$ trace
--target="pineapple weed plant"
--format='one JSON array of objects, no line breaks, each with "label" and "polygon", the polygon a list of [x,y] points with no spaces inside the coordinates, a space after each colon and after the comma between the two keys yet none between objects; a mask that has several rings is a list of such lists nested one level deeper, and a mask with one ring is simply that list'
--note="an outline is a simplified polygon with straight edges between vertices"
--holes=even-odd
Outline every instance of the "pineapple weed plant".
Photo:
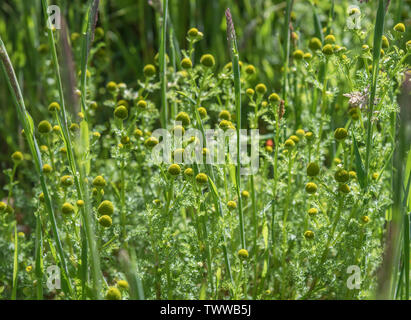
[{"label": "pineapple weed plant", "polygon": [[[21,124],[24,147],[11,155],[12,167],[4,171],[9,181],[4,187],[7,196],[0,204],[0,294],[6,299],[362,299],[375,297],[378,290],[377,272],[383,263],[388,221],[397,219],[393,204],[393,186],[398,131],[405,130],[398,125],[399,106],[396,99],[406,74],[411,47],[403,22],[384,29],[389,1],[375,1],[369,4],[378,7],[376,20],[358,28],[344,28],[333,24],[334,5],[328,20],[315,34],[297,34],[291,27],[293,1],[286,2],[280,51],[284,55],[279,92],[268,92],[267,84],[259,82],[259,70],[250,62],[241,61],[231,14],[226,11],[228,43],[231,60],[209,54],[197,55],[196,46],[208,36],[194,27],[187,31],[187,50],[176,53],[175,45],[167,46],[167,1],[163,0],[160,51],[143,70],[144,77],[135,84],[97,81],[104,66],[104,30],[96,25],[99,1],[90,1],[81,33],[72,33],[69,40],[78,69],[78,82],[74,91],[81,109],[76,115],[65,101],[56,44],[61,34],[53,28],[44,29],[47,33],[41,52],[42,81],[47,84],[48,117],[35,124],[27,109],[5,46],[1,41],[0,53],[3,69]],[[196,127],[203,135],[206,129],[237,130],[244,128],[260,130],[258,172],[242,176],[239,170],[240,159],[227,156],[222,164],[172,162],[189,144],[199,144],[198,137],[188,137],[178,149],[172,141],[170,162],[154,163],[151,152],[161,141],[152,131],[161,127],[176,135]],[[401,235],[397,262],[392,269],[388,296],[409,299],[409,225]],[[400,189],[404,224],[408,223],[407,206],[409,162]],[[47,267],[57,265],[61,276],[61,290],[49,289]],[[360,287],[350,288],[347,282],[351,266],[359,267],[361,280]],[[347,18],[362,16],[356,6],[345,13]],[[211,152],[203,145],[204,158]],[[47,0],[42,5],[46,16]]]}]

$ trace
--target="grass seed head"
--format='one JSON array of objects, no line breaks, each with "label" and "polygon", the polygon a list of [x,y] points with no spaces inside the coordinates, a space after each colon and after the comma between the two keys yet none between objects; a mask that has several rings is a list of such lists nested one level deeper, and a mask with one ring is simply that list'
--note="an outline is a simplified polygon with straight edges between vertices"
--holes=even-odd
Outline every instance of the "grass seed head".
[{"label": "grass seed head", "polygon": [[112,202],[108,200],[103,200],[98,207],[98,212],[102,217],[102,215],[106,215],[110,216],[113,214],[114,210],[114,206]]}]

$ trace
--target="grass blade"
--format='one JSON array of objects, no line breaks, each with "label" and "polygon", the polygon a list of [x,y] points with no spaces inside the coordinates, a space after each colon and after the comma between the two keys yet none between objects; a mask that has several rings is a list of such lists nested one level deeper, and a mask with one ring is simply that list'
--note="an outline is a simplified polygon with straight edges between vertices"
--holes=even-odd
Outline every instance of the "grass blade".
[{"label": "grass blade", "polygon": [[65,257],[61,242],[54,212],[45,178],[42,169],[43,165],[40,152],[37,141],[34,135],[33,123],[29,114],[26,109],[23,97],[12,65],[3,42],[0,37],[0,58],[2,62],[2,68],[7,77],[6,78],[14,103],[15,103],[18,115],[23,127],[28,145],[35,164],[35,168],[40,178],[40,182],[44,197],[47,210],[51,224],[53,234],[57,247],[60,263],[60,268],[63,279],[63,289],[68,296],[70,296],[72,291]]},{"label": "grass blade", "polygon": [[[48,36],[57,84],[60,100],[61,110],[58,114],[58,119],[67,151],[67,157],[70,168],[75,181],[75,185],[77,192],[78,199],[84,200],[86,205],[81,208],[81,215],[86,229],[87,237],[91,258],[91,262],[94,294],[97,299],[100,298],[101,292],[101,283],[100,285],[101,272],[94,231],[94,227],[88,199],[88,191],[84,182],[87,173],[86,150],[78,150],[77,155],[82,159],[78,171],[76,160],[74,154],[74,147],[71,141],[70,135],[67,123],[67,117],[63,90],[54,36],[51,26],[48,26]],[[48,22],[47,10],[48,4],[48,0],[42,0],[44,18]],[[84,43],[83,50],[83,60],[86,59],[84,55],[92,38],[92,33],[89,33],[88,37],[90,40]],[[89,32],[93,31],[93,26],[95,26],[95,21],[96,17],[92,17],[90,22],[85,24],[89,25]],[[99,1],[94,1],[89,12],[96,14],[95,4]],[[83,139],[86,131],[83,124]],[[83,72],[83,80],[87,73]],[[85,91],[82,99],[85,99]],[[83,90],[86,90],[84,81],[84,86]],[[87,65],[87,61],[82,63]]]},{"label": "grass blade", "polygon": [[236,127],[237,137],[237,157],[236,180],[236,187],[238,200],[238,204],[240,231],[241,248],[246,250],[246,245],[245,236],[241,195],[241,158],[240,147],[241,143],[240,139],[241,121],[241,85],[240,76],[239,55],[234,25],[231,17],[230,9],[227,9],[226,11],[227,29],[227,33],[232,57],[233,77],[234,75],[235,96],[236,118],[237,123]]}]

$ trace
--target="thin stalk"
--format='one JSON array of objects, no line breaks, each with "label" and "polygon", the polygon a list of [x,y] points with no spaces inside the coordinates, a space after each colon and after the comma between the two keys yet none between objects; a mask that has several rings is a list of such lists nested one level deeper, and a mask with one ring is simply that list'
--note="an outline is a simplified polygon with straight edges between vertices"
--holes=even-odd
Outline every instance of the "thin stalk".
[{"label": "thin stalk", "polygon": [[36,256],[35,265],[35,273],[37,282],[36,285],[36,290],[37,300],[43,300],[43,289],[42,285],[43,277],[43,245],[41,221],[40,212],[37,213],[36,222],[36,227],[35,250],[35,258]]},{"label": "thin stalk", "polygon": [[240,234],[241,248],[246,249],[245,233],[244,228],[244,220],[242,207],[241,192],[241,147],[241,138],[240,134],[241,126],[241,84],[240,77],[239,54],[237,44],[236,36],[231,14],[228,8],[226,12],[227,24],[228,36],[232,57],[232,65],[234,78],[235,94],[236,118],[237,123],[236,127],[237,139],[237,157],[236,180],[236,188],[238,200],[239,224],[240,230]]},{"label": "thin stalk", "polygon": [[282,35],[285,42],[283,56],[284,61],[283,64],[284,72],[283,70],[282,89],[282,97],[284,101],[285,107],[287,107],[288,103],[288,67],[289,63],[290,41],[290,20],[293,3],[293,0],[287,0],[285,19],[282,31]]}]

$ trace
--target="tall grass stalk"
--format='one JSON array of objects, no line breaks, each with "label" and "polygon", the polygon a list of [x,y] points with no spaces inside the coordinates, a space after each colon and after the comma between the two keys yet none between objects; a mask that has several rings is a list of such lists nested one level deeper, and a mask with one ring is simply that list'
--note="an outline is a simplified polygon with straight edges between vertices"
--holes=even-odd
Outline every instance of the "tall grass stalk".
[{"label": "tall grass stalk", "polygon": [[43,300],[43,288],[42,284],[43,278],[43,246],[42,227],[41,223],[40,212],[38,212],[36,218],[36,227],[35,258],[35,274],[37,282],[36,285],[36,294],[37,300]]},{"label": "tall grass stalk", "polygon": [[227,34],[231,51],[232,59],[232,65],[234,78],[235,96],[236,118],[237,126],[236,124],[237,140],[237,153],[236,188],[238,200],[239,221],[240,233],[240,239],[242,248],[246,250],[246,245],[244,227],[244,222],[242,206],[241,193],[241,138],[240,134],[241,126],[241,87],[240,76],[239,55],[234,25],[232,19],[229,7],[226,11],[227,29]]},{"label": "tall grass stalk", "polygon": [[55,215],[43,170],[43,165],[40,152],[37,141],[34,135],[34,124],[32,119],[25,106],[24,100],[12,65],[6,49],[1,38],[0,39],[0,58],[2,62],[2,68],[6,77],[6,81],[9,87],[13,101],[16,106],[18,116],[22,125],[29,148],[34,161],[37,174],[39,175],[41,187],[43,192],[46,207],[50,221],[53,234],[57,248],[59,259],[59,265],[63,281],[63,291],[69,296],[71,296],[72,290],[71,283],[68,272],[67,265],[62,245],[61,243]]},{"label": "tall grass stalk", "polygon": [[[58,119],[61,129],[62,135],[67,151],[67,157],[70,169],[74,178],[78,199],[84,200],[85,204],[81,209],[82,218],[86,229],[87,241],[90,250],[94,295],[98,300],[100,297],[101,286],[100,284],[101,272],[98,252],[97,249],[91,212],[91,208],[89,203],[87,186],[85,185],[86,171],[84,164],[84,154],[89,152],[85,149],[87,142],[80,143],[78,152],[82,160],[80,163],[79,170],[77,170],[77,165],[74,153],[74,146],[72,143],[68,126],[64,95],[55,41],[52,26],[47,25],[48,37],[58,89],[61,107],[61,111],[58,115]],[[48,5],[47,0],[42,0],[43,10],[45,20],[48,24],[48,18],[47,11]],[[91,44],[87,41],[82,43],[88,47]],[[84,133],[81,142],[85,139],[88,139],[88,132],[84,138]],[[84,129],[87,126],[83,124],[83,133],[88,131]],[[86,66],[83,75],[83,78],[86,74]],[[82,52],[88,49],[83,47]],[[89,12],[96,12],[94,9]],[[84,91],[86,91],[84,82]]]}]

